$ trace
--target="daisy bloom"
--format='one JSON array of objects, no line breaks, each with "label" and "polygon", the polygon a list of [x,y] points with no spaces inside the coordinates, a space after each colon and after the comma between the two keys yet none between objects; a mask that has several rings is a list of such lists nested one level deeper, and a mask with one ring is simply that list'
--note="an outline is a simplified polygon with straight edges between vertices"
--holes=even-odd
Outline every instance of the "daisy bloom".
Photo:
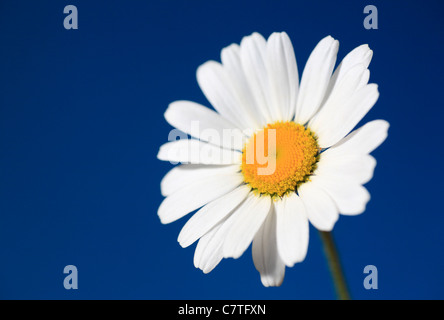
[{"label": "daisy bloom", "polygon": [[198,84],[215,111],[191,101],[175,101],[166,109],[165,117],[169,124],[192,137],[168,142],[160,147],[158,159],[180,164],[167,173],[161,182],[161,194],[166,197],[159,207],[158,214],[162,223],[170,223],[196,210],[180,232],[178,240],[182,247],[186,247],[198,240],[194,257],[194,265],[208,274],[223,258],[239,258],[251,244],[254,264],[264,286],[279,286],[283,280],[286,266],[291,267],[305,258],[309,239],[309,222],[318,230],[331,231],[340,215],[357,215],[364,211],[371,194],[362,186],[372,178],[376,160],[369,154],[385,140],[389,125],[385,120],[371,121],[356,130],[352,130],[375,104],[379,96],[377,84],[369,84],[369,64],[373,54],[367,45],[361,45],[346,55],[334,72],[339,43],[329,35],[319,42],[310,55],[300,80],[292,44],[287,33],[272,33],[268,40],[257,33],[244,37],[239,45],[232,44],[221,51],[221,63],[209,60],[197,69]]}]

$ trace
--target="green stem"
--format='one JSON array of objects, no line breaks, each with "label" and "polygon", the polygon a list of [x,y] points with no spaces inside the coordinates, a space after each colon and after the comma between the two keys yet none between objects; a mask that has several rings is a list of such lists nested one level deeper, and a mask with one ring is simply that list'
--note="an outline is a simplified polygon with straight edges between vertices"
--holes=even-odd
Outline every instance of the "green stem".
[{"label": "green stem", "polygon": [[330,232],[319,231],[323,244],[324,250],[329,267],[335,288],[338,300],[351,300],[350,296],[344,275],[342,269],[339,257],[331,231]]}]

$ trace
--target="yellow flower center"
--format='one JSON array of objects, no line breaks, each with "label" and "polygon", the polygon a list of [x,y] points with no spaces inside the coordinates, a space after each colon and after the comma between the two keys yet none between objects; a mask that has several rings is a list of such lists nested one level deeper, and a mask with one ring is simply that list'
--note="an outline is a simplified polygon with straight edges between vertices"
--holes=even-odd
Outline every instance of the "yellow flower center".
[{"label": "yellow flower center", "polygon": [[319,158],[319,148],[314,134],[307,128],[294,122],[277,122],[272,124],[268,124],[264,129],[253,135],[245,145],[243,149],[241,171],[244,177],[244,182],[250,185],[253,190],[260,194],[267,194],[273,197],[277,196],[282,197],[288,192],[295,191],[298,185],[308,180],[311,173],[315,170],[317,162]]}]

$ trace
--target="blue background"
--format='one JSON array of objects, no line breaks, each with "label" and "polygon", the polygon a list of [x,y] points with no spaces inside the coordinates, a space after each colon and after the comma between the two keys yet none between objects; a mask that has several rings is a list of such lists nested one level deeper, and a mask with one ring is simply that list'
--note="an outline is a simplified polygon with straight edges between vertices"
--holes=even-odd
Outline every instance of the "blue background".
[{"label": "blue background", "polygon": [[[0,298],[7,299],[331,299],[335,298],[318,233],[311,227],[307,260],[287,270],[283,285],[278,288],[264,288],[253,265],[250,248],[239,260],[225,259],[211,274],[205,275],[193,266],[194,245],[183,250],[175,240],[187,217],[169,225],[162,225],[156,215],[161,199],[159,182],[172,165],[156,160],[157,148],[166,141],[171,128],[162,117],[169,102],[186,98],[209,106],[194,77],[196,68],[207,60],[218,60],[222,48],[257,30],[267,37],[274,31],[287,31],[294,45],[300,74],[311,51],[320,39],[329,34],[340,41],[339,61],[357,45],[367,42],[374,51],[371,69],[371,82],[379,83],[380,99],[362,122],[380,118],[391,122],[388,140],[373,153],[378,162],[374,178],[366,185],[372,196],[365,213],[356,217],[341,217],[333,230],[352,294],[355,299],[442,299],[444,282],[442,184],[443,178],[441,145],[443,122],[443,1],[230,1],[1,1],[0,6]],[[77,5],[79,13],[79,30],[65,30],[63,8],[69,4]],[[79,290],[65,290],[63,268],[71,263],[79,269]],[[379,290],[365,290],[363,268],[369,264],[377,266],[379,273]],[[379,30],[365,30],[363,8],[368,4],[377,5]]]}]

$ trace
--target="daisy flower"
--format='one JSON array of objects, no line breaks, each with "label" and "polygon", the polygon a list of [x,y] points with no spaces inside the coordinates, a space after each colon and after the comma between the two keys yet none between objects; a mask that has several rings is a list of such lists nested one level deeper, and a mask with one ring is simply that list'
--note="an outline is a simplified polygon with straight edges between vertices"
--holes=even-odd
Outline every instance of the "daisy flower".
[{"label": "daisy flower", "polygon": [[372,178],[376,160],[369,154],[385,140],[389,125],[385,120],[371,121],[356,130],[352,130],[375,104],[379,96],[377,84],[369,84],[369,64],[373,54],[367,45],[361,45],[346,55],[334,72],[339,43],[329,35],[319,42],[310,55],[300,80],[292,43],[285,32],[272,34],[267,40],[257,33],[244,37],[239,45],[232,44],[221,51],[221,63],[209,60],[197,69],[198,84],[215,111],[191,101],[176,101],[170,104],[164,116],[172,126],[192,137],[169,142],[161,146],[158,155],[160,160],[182,163],[168,172],[161,182],[161,194],[166,197],[159,207],[158,214],[162,223],[171,223],[198,209],[185,225],[178,236],[179,245],[186,247],[198,240],[194,257],[194,265],[207,273],[214,269],[223,258],[239,258],[252,243],[253,260],[264,286],[279,286],[283,280],[286,266],[291,267],[305,258],[309,240],[309,221],[317,230],[331,231],[340,215],[357,215],[364,211],[371,194],[362,186]]}]

